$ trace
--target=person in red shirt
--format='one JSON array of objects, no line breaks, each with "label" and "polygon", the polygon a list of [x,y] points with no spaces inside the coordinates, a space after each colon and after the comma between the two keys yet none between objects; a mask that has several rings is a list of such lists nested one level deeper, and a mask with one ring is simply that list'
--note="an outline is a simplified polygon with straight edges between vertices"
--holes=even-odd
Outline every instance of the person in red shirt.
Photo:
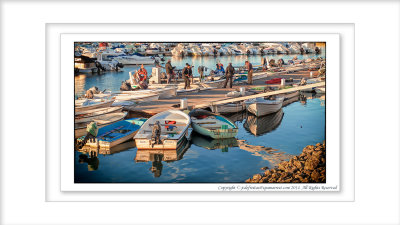
[{"label": "person in red shirt", "polygon": [[147,89],[148,85],[147,84],[147,71],[144,67],[142,63],[140,70],[139,68],[137,75],[138,73],[139,81],[139,86],[143,89]]},{"label": "person in red shirt", "polygon": [[147,80],[147,71],[144,67],[142,63],[141,67],[138,72],[140,82],[141,81]]}]

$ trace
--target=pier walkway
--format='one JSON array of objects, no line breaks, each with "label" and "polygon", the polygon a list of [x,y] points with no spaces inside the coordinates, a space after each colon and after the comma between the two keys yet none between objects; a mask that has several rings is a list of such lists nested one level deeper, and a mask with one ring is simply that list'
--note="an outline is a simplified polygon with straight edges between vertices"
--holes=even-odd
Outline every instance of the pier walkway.
[{"label": "pier walkway", "polygon": [[[226,97],[226,93],[236,90],[238,91],[240,87],[245,87],[249,89],[254,87],[267,86],[271,87],[280,85],[266,85],[264,81],[279,77],[287,79],[292,78],[295,84],[303,78],[310,78],[310,72],[307,67],[302,69],[298,68],[285,71],[287,72],[263,73],[259,73],[253,77],[253,85],[241,84],[234,85],[232,89],[228,88],[218,88],[194,92],[180,93],[176,96],[166,99],[160,99],[156,101],[148,102],[142,102],[137,105],[126,107],[129,112],[135,114],[143,114],[152,115],[171,109],[179,109],[180,100],[185,98],[187,99],[189,108],[204,108],[211,107],[218,104],[223,104],[231,102],[240,101],[257,97],[259,97],[280,94],[294,91],[307,89],[313,87],[325,86],[325,82],[323,82],[296,87],[247,96],[235,98]],[[287,85],[292,84],[287,82]]]}]

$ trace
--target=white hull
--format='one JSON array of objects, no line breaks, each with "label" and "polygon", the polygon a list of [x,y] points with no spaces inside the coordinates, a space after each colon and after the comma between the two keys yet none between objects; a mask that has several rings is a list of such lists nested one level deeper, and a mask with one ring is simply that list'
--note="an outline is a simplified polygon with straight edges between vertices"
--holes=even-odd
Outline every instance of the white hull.
[{"label": "white hull", "polygon": [[[75,105],[75,112],[81,112],[89,110],[96,109],[100,108],[109,107],[113,104],[114,100],[108,100],[104,101],[94,101],[95,103],[83,106],[81,105]],[[74,101],[77,103],[81,101],[79,100]]]},{"label": "white hull", "polygon": [[276,99],[278,100],[259,100],[257,99],[253,101],[246,101],[246,109],[251,113],[257,116],[262,116],[277,112],[278,111],[282,108],[283,98],[281,97],[279,98]]},{"label": "white hull", "polygon": [[137,65],[146,64],[144,65],[154,64],[155,62],[155,60],[149,57],[145,57],[137,56],[138,57],[131,56],[133,57],[126,56],[122,56],[124,57],[119,57],[113,58],[116,60],[121,63],[125,65]]},{"label": "white hull", "polygon": [[160,99],[170,98],[176,96],[177,93],[176,88],[177,87],[170,87],[166,88],[163,88],[151,89],[132,91],[123,91],[120,93],[133,95],[148,94],[158,94]]},{"label": "white hull", "polygon": [[216,81],[211,81],[203,82],[202,85],[206,87],[210,87],[219,88],[223,86],[225,80],[218,80]]},{"label": "white hull", "polygon": [[212,112],[217,113],[235,113],[240,112],[246,109],[245,105],[244,105],[240,103],[237,104],[233,103],[227,103],[229,104],[218,105],[211,107]]},{"label": "white hull", "polygon": [[[184,137],[188,137],[188,129],[191,122],[190,117],[186,114],[181,111],[177,110],[169,110],[158,114],[148,119],[142,126],[134,138],[138,150],[161,149],[175,149],[179,148],[183,141]],[[156,144],[152,143],[152,133],[153,125],[157,122],[155,121],[159,121],[161,126],[161,134],[160,136],[161,144]],[[174,121],[175,124],[164,125],[169,121]],[[169,126],[174,127],[172,130],[169,131],[165,128]]]}]

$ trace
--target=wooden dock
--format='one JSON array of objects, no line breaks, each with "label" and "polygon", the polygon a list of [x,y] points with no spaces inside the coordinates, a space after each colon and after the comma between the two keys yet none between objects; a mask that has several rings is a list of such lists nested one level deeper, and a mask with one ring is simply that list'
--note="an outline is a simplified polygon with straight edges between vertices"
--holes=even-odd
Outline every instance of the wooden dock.
[{"label": "wooden dock", "polygon": [[[212,107],[213,105],[229,103],[258,97],[262,97],[279,94],[316,87],[324,86],[326,82],[323,82],[296,87],[274,91],[260,94],[252,95],[236,98],[225,97],[227,93],[235,90],[238,91],[240,87],[246,87],[247,89],[264,86],[275,87],[280,85],[266,85],[264,81],[279,77],[287,79],[290,78],[294,80],[294,82],[298,82],[303,78],[310,78],[310,68],[315,68],[315,66],[311,64],[308,65],[294,66],[283,71],[277,72],[264,72],[254,73],[253,81],[253,85],[241,84],[234,85],[232,89],[228,88],[219,88],[208,90],[184,93],[181,93],[171,98],[165,99],[160,99],[156,101],[148,102],[141,102],[137,105],[126,107],[126,110],[133,114],[146,115],[152,115],[171,109],[179,109],[180,104],[180,100],[185,98],[187,99],[189,108],[205,108]],[[290,82],[285,84],[290,85]]]}]

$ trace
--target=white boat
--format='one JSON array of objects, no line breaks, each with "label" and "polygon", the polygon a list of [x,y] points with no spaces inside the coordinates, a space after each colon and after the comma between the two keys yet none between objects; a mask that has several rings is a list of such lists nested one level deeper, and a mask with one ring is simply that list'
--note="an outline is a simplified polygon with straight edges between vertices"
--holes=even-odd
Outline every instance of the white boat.
[{"label": "white boat", "polygon": [[185,94],[188,93],[192,93],[199,92],[200,90],[200,88],[193,88],[189,89],[181,89],[177,90],[177,95]]},{"label": "white boat", "polygon": [[224,104],[212,106],[211,108],[212,112],[217,113],[225,114],[228,113],[235,113],[240,112],[246,109],[245,105],[242,103],[227,103],[229,104]]},{"label": "white boat", "polygon": [[[183,142],[184,138],[189,136],[188,128],[189,128],[191,121],[190,117],[182,111],[176,110],[169,110],[157,114],[150,118],[143,124],[141,128],[138,132],[134,137],[138,150],[145,149],[178,149]],[[159,122],[161,126],[160,143],[155,143],[154,138],[156,137],[152,137],[152,133],[153,127],[156,122]]]},{"label": "white boat", "polygon": [[94,94],[94,98],[99,99],[113,99],[116,101],[114,102],[129,101],[135,102],[146,101],[155,101],[159,99],[159,94],[153,93],[137,93],[139,94],[133,93],[118,93],[120,92],[115,93],[107,92],[108,93],[104,93]]},{"label": "white boat", "polygon": [[100,99],[84,99],[80,100],[75,100],[75,112],[80,112],[95,109],[107,107],[110,107],[113,103],[116,100],[112,99],[110,100]]},{"label": "white boat", "polygon": [[142,101],[156,101],[159,99],[159,95],[157,94],[133,94],[135,95],[129,94],[118,94],[114,96],[116,100],[116,102],[125,101],[141,102]]},{"label": "white boat", "polygon": [[175,87],[167,87],[165,88],[159,88],[149,89],[141,90],[143,89],[132,91],[121,91],[122,94],[138,95],[145,94],[158,94],[160,99],[170,98],[176,96],[177,94],[177,88]]},{"label": "white boat", "polygon": [[139,65],[144,64],[146,65],[153,64],[155,63],[155,59],[151,57],[147,57],[143,56],[134,55],[132,56],[120,56],[113,58],[116,60],[121,63],[125,65]]},{"label": "white boat", "polygon": [[106,107],[104,108],[100,108],[94,109],[78,112],[75,113],[75,119],[86,118],[94,117],[97,116],[110,113],[118,112],[122,111],[122,107]]},{"label": "white boat", "polygon": [[211,88],[221,88],[223,85],[225,81],[225,79],[220,79],[222,80],[208,81],[202,83],[202,84],[204,87]]},{"label": "white boat", "polygon": [[146,49],[145,53],[148,54],[158,54],[160,52],[158,48],[149,48],[147,49]]},{"label": "white boat", "polygon": [[127,115],[127,112],[119,112],[117,113],[111,113],[99,116],[89,121],[83,122],[75,122],[75,138],[78,138],[82,136],[86,135],[86,131],[87,125],[91,122],[95,122],[97,123],[97,127],[100,128],[111,124],[124,119]]},{"label": "white boat", "polygon": [[262,116],[279,111],[282,107],[282,105],[284,98],[282,97],[278,97],[277,96],[275,100],[269,100],[262,98],[264,97],[258,97],[260,98],[250,99],[245,101],[246,107],[247,110],[257,116]]}]

